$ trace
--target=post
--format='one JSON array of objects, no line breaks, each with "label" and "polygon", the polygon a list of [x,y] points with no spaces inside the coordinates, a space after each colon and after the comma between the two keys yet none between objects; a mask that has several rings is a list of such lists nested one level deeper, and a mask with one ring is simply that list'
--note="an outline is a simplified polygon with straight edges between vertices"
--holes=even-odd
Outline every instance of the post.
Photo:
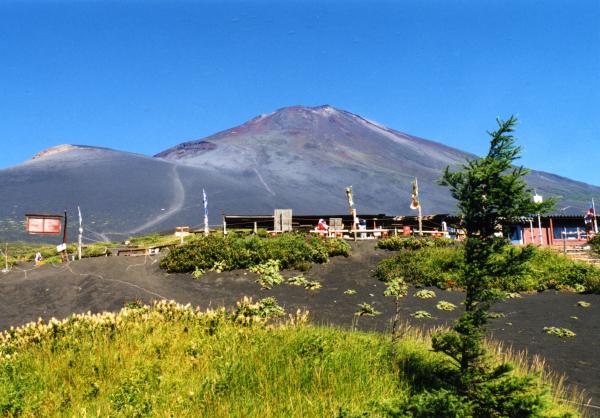
[{"label": "post", "polygon": [[209,235],[208,214],[208,204],[207,206],[208,201],[206,193],[204,189],[203,190],[203,196],[204,216],[204,235],[207,236]]},{"label": "post", "polygon": [[414,210],[414,209],[418,209],[418,220],[419,232],[419,236],[423,237],[422,220],[422,211],[421,206],[418,195],[419,195],[418,188],[418,180],[416,176],[412,183],[412,192],[411,203],[410,208]]},{"label": "post", "polygon": [[[541,217],[539,212],[537,216],[538,218],[538,223],[539,235],[540,245],[542,246],[544,245],[542,232],[541,225]],[[533,196],[533,200],[535,204],[540,204],[544,201],[542,196],[537,194],[537,191],[535,191],[535,195]]]},{"label": "post", "polygon": [[257,235],[257,223],[258,222],[254,221],[253,226],[253,235]]},{"label": "post", "polygon": [[352,228],[354,237],[354,241],[358,240],[357,239],[357,229],[358,225],[356,213],[356,209],[354,205],[353,199],[353,195],[352,186],[350,186],[346,188],[346,192],[351,215],[353,219],[352,220]]},{"label": "post", "polygon": [[418,216],[419,232],[419,236],[421,237],[423,236],[422,219],[422,213],[421,206],[419,203],[418,210]]},{"label": "post", "polygon": [[357,231],[358,225],[356,213],[356,209],[354,207],[352,210],[353,221],[354,241],[357,241]]},{"label": "post", "polygon": [[68,253],[66,248],[67,240],[67,211],[64,211],[64,218],[63,237],[63,243],[65,247],[62,254],[63,261],[69,262],[68,261]]},{"label": "post", "polygon": [[592,202],[593,218],[593,225],[594,233],[597,234],[598,234],[599,230],[598,229],[598,224],[597,220],[598,218],[595,207],[595,203],[594,198],[592,198]]},{"label": "post", "polygon": [[566,245],[567,233],[566,228],[565,226],[562,234],[563,236],[563,252],[566,256],[567,251],[566,249]]},{"label": "post", "polygon": [[223,215],[223,235],[226,236],[227,234],[227,227],[226,222],[225,215]]},{"label": "post", "polygon": [[79,226],[78,233],[79,231],[78,238],[78,260],[82,260],[82,237],[83,231],[82,220],[82,216],[81,211],[79,206],[78,205]]},{"label": "post", "polygon": [[529,220],[530,226],[530,230],[531,244],[533,245],[535,243],[534,240],[533,221],[533,220],[530,216]]}]

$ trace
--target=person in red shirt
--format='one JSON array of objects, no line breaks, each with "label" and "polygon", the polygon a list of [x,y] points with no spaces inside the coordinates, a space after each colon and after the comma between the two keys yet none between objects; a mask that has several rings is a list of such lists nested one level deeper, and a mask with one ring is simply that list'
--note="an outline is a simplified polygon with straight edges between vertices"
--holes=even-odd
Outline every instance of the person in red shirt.
[{"label": "person in red shirt", "polygon": [[329,226],[327,224],[324,219],[319,219],[319,221],[316,229],[319,231],[327,232],[329,230]]}]

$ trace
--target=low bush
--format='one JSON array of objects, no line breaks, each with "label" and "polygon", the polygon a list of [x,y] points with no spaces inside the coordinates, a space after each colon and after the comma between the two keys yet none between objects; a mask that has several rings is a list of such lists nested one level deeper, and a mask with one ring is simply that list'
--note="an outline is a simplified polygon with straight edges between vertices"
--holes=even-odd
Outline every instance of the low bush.
[{"label": "low bush", "polygon": [[592,252],[596,254],[596,255],[600,255],[600,234],[596,234],[589,242],[590,247]]},{"label": "low bush", "polygon": [[454,240],[442,237],[415,237],[411,236],[407,237],[400,236],[396,236],[379,240],[377,244],[377,248],[393,251],[405,250],[414,250],[431,247],[448,247],[456,245]]},{"label": "low bush", "polygon": [[450,287],[456,287],[460,276],[460,270],[462,263],[462,252],[460,248],[450,247],[425,247],[417,250],[402,250],[396,255],[381,261],[376,268],[376,274],[381,280],[388,281],[396,277],[402,277],[408,282],[419,287],[432,286],[436,286],[443,289]]},{"label": "low bush", "polygon": [[536,290],[555,289],[561,290],[562,289],[593,292],[597,293],[600,292],[600,268],[594,266],[590,264],[576,261],[547,249],[537,249],[533,258],[529,263],[528,275],[528,281],[535,286],[531,286]]},{"label": "low bush", "polygon": [[280,269],[287,269],[294,268],[302,270],[306,270],[312,262],[321,263],[327,262],[330,256],[342,255],[348,256],[351,248],[345,241],[338,239],[324,239],[291,233],[268,238],[255,236],[249,237],[241,237],[213,235],[193,239],[181,246],[175,248],[161,260],[161,267],[170,272],[191,272],[197,268],[207,270],[211,268],[217,263],[221,263],[223,270],[230,270],[240,268],[247,268],[273,260],[278,261]]},{"label": "low bush", "polygon": [[[570,259],[549,249],[542,249],[532,246],[519,247],[509,246],[504,254],[495,255],[496,277],[494,287],[505,292],[540,291],[550,289],[595,292],[600,292],[600,269],[589,264]],[[463,264],[463,249],[461,245],[448,247],[425,247],[414,250],[400,250],[398,254],[380,262],[376,270],[376,275],[382,280],[387,281],[397,277],[404,277],[406,281],[419,287],[436,286],[442,289],[460,287],[460,274]],[[516,257],[527,259],[522,269],[514,269],[510,261]]]}]

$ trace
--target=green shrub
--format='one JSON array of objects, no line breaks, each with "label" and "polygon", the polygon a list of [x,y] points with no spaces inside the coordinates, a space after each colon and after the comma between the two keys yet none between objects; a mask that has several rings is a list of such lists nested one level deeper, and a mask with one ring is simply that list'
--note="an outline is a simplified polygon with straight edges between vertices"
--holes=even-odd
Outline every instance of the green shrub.
[{"label": "green shrub", "polygon": [[411,418],[428,418],[432,417],[441,418],[461,418],[472,417],[473,405],[464,397],[445,389],[438,389],[430,391],[424,391],[408,397],[398,400],[387,401],[376,406],[377,416],[388,417]]},{"label": "green shrub", "polygon": [[358,306],[359,308],[355,313],[356,316],[376,316],[381,314],[381,312],[377,311],[373,306],[365,302],[366,303],[359,304]]},{"label": "green shrub", "polygon": [[462,249],[459,247],[426,247],[416,250],[402,250],[396,255],[380,262],[376,269],[376,274],[381,280],[388,281],[396,277],[402,277],[408,282],[418,287],[435,286],[441,288],[456,287],[459,276],[460,268],[462,264]]},{"label": "green shrub", "polygon": [[284,277],[280,274],[279,261],[277,260],[268,260],[267,262],[256,265],[249,268],[250,271],[255,273],[259,275],[257,281],[263,289],[271,289],[274,285],[278,285],[284,282]]},{"label": "green shrub", "polygon": [[[600,292],[600,269],[589,264],[570,259],[549,249],[542,249],[532,246],[518,247],[508,246],[502,254],[494,255],[494,265],[497,278],[494,287],[505,292],[540,291],[548,289]],[[376,275],[382,280],[387,281],[397,277],[403,277],[409,282],[417,286],[435,286],[443,289],[448,288],[460,287],[459,277],[463,262],[463,248],[459,245],[450,247],[425,247],[414,250],[400,250],[398,254],[380,262],[376,270]],[[524,263],[524,268],[515,269],[510,261],[519,258],[530,259]]]},{"label": "green shrub", "polygon": [[598,255],[600,255],[600,234],[596,234],[589,242],[592,252]]},{"label": "green shrub", "polygon": [[456,309],[456,305],[447,301],[442,301],[444,300],[440,301],[436,304],[436,308],[439,310],[452,311]]},{"label": "green shrub", "polygon": [[582,285],[586,291],[595,292],[600,292],[600,269],[592,265],[586,263],[573,260],[547,249],[538,249],[529,264],[529,272],[533,278],[533,282],[537,283],[537,290],[554,289],[568,289],[577,290],[576,285]]},{"label": "green shrub", "polygon": [[455,245],[455,241],[448,238],[438,237],[440,238],[426,237],[422,238],[409,236],[410,237],[395,236],[379,240],[377,244],[377,248],[393,251],[405,250],[414,250],[431,247],[447,247]]},{"label": "green shrub", "polygon": [[418,291],[412,296],[419,298],[424,299],[436,298],[436,294],[434,291],[426,289],[423,289]]},{"label": "green shrub", "polygon": [[549,335],[555,335],[561,338],[568,338],[576,336],[574,332],[567,328],[562,328],[551,326],[547,327],[544,327],[543,330]]},{"label": "green shrub", "polygon": [[209,270],[218,265],[220,270],[230,270],[240,268],[246,268],[274,260],[278,261],[281,269],[297,268],[305,271],[311,262],[322,263],[327,262],[330,256],[340,255],[349,256],[350,247],[345,241],[338,239],[321,239],[314,237],[307,237],[301,234],[283,234],[276,237],[265,238],[256,236],[242,237],[212,235],[195,238],[183,245],[175,248],[161,260],[161,268],[165,269],[170,272],[190,272],[196,269]]}]

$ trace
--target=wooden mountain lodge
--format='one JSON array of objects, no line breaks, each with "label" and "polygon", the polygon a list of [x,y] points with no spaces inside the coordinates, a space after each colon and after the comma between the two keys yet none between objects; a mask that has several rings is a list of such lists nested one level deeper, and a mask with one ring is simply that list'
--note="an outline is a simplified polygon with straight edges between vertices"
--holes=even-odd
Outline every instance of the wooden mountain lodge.
[{"label": "wooden mountain lodge", "polygon": [[509,227],[509,235],[510,239],[513,244],[521,245],[532,244],[544,246],[574,246],[585,245],[588,240],[594,235],[594,222],[586,223],[582,215],[566,214],[551,214],[539,217],[535,216],[528,218],[524,218],[520,223],[514,224]]},{"label": "wooden mountain lodge", "polygon": [[[583,214],[557,214],[521,218],[519,222],[505,226],[510,240],[514,245],[524,245],[531,244],[545,246],[569,247],[585,245],[589,238],[593,236],[594,222],[586,223]],[[273,215],[223,215],[224,228],[232,230],[250,230],[265,229],[270,232],[275,233],[283,232],[292,230],[296,231],[313,232],[321,219],[335,230],[350,232],[353,224],[352,216],[348,214],[296,215],[290,210],[276,210]],[[375,234],[375,238],[398,235],[416,235],[419,230],[418,216],[392,216],[384,214],[359,214],[358,218],[364,220],[367,232],[385,231],[379,234]],[[456,239],[462,239],[463,235],[460,227],[460,218],[454,215],[446,214],[436,214],[422,216],[423,234],[430,236],[444,236]],[[596,222],[600,225],[600,217],[596,216]]]}]

